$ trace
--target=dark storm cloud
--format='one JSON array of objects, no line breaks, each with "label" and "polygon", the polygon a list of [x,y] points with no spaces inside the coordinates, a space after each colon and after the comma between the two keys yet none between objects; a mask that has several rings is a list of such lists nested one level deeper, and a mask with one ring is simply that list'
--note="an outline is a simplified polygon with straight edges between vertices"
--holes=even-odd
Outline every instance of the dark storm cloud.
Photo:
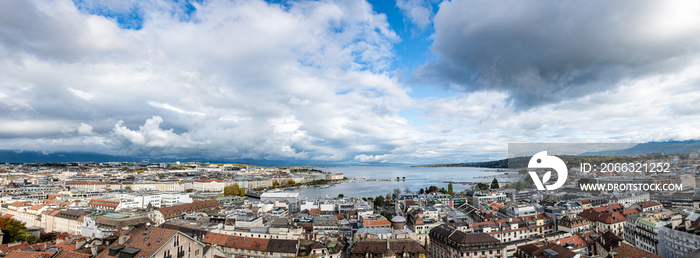
[{"label": "dark storm cloud", "polygon": [[700,48],[700,28],[697,23],[700,12],[698,5],[668,1],[453,1],[442,3],[434,19],[435,39],[431,50],[437,55],[436,59],[413,72],[412,79],[418,83],[428,83],[468,92],[483,90],[507,91],[515,106],[527,108],[577,97],[613,88],[626,79],[636,79],[647,75],[674,72],[685,67]]}]

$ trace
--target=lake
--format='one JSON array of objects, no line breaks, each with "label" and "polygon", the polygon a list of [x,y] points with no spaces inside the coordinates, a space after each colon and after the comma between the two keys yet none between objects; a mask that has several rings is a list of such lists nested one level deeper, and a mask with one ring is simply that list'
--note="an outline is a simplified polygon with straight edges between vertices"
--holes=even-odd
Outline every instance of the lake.
[{"label": "lake", "polygon": [[[490,183],[493,179],[479,178],[473,178],[475,177],[499,175],[504,173],[494,172],[485,172],[483,168],[459,167],[421,167],[399,166],[351,166],[347,167],[336,167],[319,169],[325,172],[342,173],[348,178],[363,177],[368,177],[376,179],[396,179],[396,177],[406,177],[407,181],[369,181],[361,180],[353,182],[334,185],[328,188],[313,187],[302,189],[286,190],[282,192],[299,192],[302,199],[327,196],[331,197],[335,197],[342,193],[346,197],[375,197],[379,195],[385,195],[392,192],[394,188],[399,188],[403,190],[408,187],[412,191],[416,192],[420,189],[434,185],[438,187],[447,189],[448,183],[443,183],[446,181],[465,182],[463,181],[486,182]],[[471,185],[453,184],[454,191],[457,192],[470,188]],[[427,176],[428,180],[407,180],[410,179],[425,179]]]}]

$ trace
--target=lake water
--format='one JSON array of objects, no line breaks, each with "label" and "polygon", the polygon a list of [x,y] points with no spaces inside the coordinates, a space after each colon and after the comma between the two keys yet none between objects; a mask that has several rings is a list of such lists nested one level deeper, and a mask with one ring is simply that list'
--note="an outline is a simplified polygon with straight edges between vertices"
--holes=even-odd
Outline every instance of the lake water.
[{"label": "lake water", "polygon": [[[491,182],[493,179],[479,178],[474,177],[500,175],[504,173],[496,172],[487,172],[482,168],[458,167],[421,167],[399,166],[351,166],[349,167],[338,167],[319,169],[325,172],[343,173],[347,178],[362,177],[368,177],[378,179],[396,179],[396,177],[406,177],[407,181],[367,181],[363,180],[347,183],[338,184],[327,188],[313,187],[302,189],[287,190],[282,192],[296,192],[300,193],[301,199],[326,196],[335,197],[342,193],[346,197],[375,197],[379,195],[385,195],[392,192],[394,188],[399,188],[403,190],[408,187],[412,191],[417,192],[419,189],[428,187],[432,185],[447,189],[448,184],[443,181],[464,182],[464,181],[477,182]],[[471,185],[453,184],[454,191],[457,192],[470,188]],[[407,180],[412,179],[426,178],[427,176],[428,180]]]}]

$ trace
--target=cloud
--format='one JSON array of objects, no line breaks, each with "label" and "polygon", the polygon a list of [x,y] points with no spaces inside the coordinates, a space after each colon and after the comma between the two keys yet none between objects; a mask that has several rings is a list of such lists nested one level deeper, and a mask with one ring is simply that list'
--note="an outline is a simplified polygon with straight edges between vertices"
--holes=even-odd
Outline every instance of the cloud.
[{"label": "cloud", "polygon": [[78,133],[82,135],[92,135],[93,133],[92,131],[93,127],[87,124],[83,123],[82,122],[78,128]]},{"label": "cloud", "polygon": [[415,83],[429,83],[464,92],[487,90],[508,92],[513,104],[520,108],[528,108],[587,95],[616,87],[618,83],[651,75],[671,73],[683,68],[696,59],[700,51],[700,4],[677,1],[600,1],[570,2],[548,1],[543,2],[521,1],[496,2],[490,1],[459,1],[444,1],[434,19],[435,35],[431,51],[437,55],[437,59],[422,66],[411,75]]},{"label": "cloud", "polygon": [[[57,150],[83,142],[83,149],[118,154],[150,156],[272,159],[300,159],[338,161],[351,160],[359,151],[395,148],[394,144],[379,140],[407,137],[401,133],[409,130],[404,120],[394,113],[412,103],[406,89],[392,78],[387,68],[394,58],[393,44],[400,39],[391,29],[384,15],[377,14],[366,1],[291,2],[282,5],[253,0],[227,1],[210,1],[192,4],[193,10],[186,14],[176,2],[142,1],[116,4],[109,1],[83,1],[77,6],[69,0],[3,3],[0,21],[0,72],[1,101],[16,112],[0,112],[0,118],[9,124],[0,133],[5,139],[4,148],[49,149]],[[140,29],[122,27],[118,18],[105,17],[105,13],[130,13],[135,7],[142,21]]]},{"label": "cloud", "polygon": [[[237,160],[242,159],[292,160],[318,164],[389,163],[445,163],[504,158],[508,142],[619,142],[700,138],[697,132],[700,111],[697,107],[700,65],[696,51],[695,23],[687,23],[683,10],[675,13],[680,19],[666,19],[675,2],[647,2],[627,8],[626,2],[532,4],[516,2],[491,6],[491,2],[444,2],[435,18],[436,31],[433,49],[438,58],[414,71],[413,79],[431,82],[456,90],[444,97],[420,96],[387,67],[396,60],[394,46],[399,40],[383,14],[377,14],[366,1],[291,1],[282,5],[253,0],[218,0],[193,3],[190,12],[177,3],[156,1],[123,2],[83,1],[77,7],[71,0],[45,1],[0,2],[0,144],[3,149],[45,151],[90,151],[108,154],[157,158]],[[104,10],[139,14],[139,27],[124,26],[116,17],[105,17]]]},{"label": "cloud", "polygon": [[403,15],[409,19],[412,23],[420,29],[423,30],[430,26],[432,22],[433,11],[432,10],[432,6],[428,0],[397,0],[396,5],[401,11]]}]

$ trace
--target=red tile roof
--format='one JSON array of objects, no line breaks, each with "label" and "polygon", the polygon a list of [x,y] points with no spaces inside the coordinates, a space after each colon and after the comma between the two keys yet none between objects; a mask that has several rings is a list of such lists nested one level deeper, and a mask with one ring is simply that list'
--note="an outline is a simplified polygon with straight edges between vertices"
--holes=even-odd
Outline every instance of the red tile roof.
[{"label": "red tile roof", "polygon": [[23,250],[32,249],[32,247],[25,241],[20,244],[14,245],[10,247],[9,244],[6,244],[0,245],[0,250],[1,252],[6,254],[11,251]]},{"label": "red tile roof", "polygon": [[633,208],[633,209],[624,210],[623,213],[624,215],[628,215],[638,213],[642,211],[637,208]]},{"label": "red tile roof", "polygon": [[225,246],[227,247],[261,251],[266,251],[270,239],[260,238],[254,238],[238,236],[231,236],[231,238],[226,242]]},{"label": "red tile roof", "polygon": [[[119,241],[115,241],[110,245],[108,249],[113,247],[120,246],[130,247],[140,249],[138,256],[150,257],[158,251],[163,245],[170,243],[172,246],[171,238],[179,233],[177,230],[149,227],[139,227],[123,234],[129,235],[130,242],[128,240],[124,243],[119,245]],[[106,250],[98,254],[96,258],[112,258],[109,254],[109,250]],[[183,233],[180,237],[186,237]],[[147,230],[149,234],[144,234]]]},{"label": "red tile roof", "polygon": [[654,258],[661,258],[661,256],[656,255],[652,253],[647,252],[636,247],[635,247],[621,241],[620,245],[612,250],[618,253],[614,256],[616,257],[623,258],[637,258],[641,257]]},{"label": "red tile roof", "polygon": [[216,208],[220,205],[220,202],[216,200],[208,200],[206,201],[196,201],[192,203],[173,206],[160,208],[158,210],[163,216],[166,220],[167,219],[175,218],[179,216],[183,213],[190,213],[200,211],[210,210]]},{"label": "red tile roof", "polygon": [[11,252],[4,257],[7,258],[32,258],[43,257],[48,258],[55,254],[54,252],[46,252],[26,251],[13,251]]},{"label": "red tile roof", "polygon": [[570,243],[576,246],[577,247],[583,247],[587,246],[587,242],[580,236],[573,236],[571,237],[562,239],[555,241],[560,244],[565,244]]},{"label": "red tile roof", "polygon": [[18,207],[31,206],[31,202],[27,201],[18,201],[14,202],[8,205],[11,206]]},{"label": "red tile roof", "polygon": [[209,232],[202,241],[204,243],[213,245],[224,246],[231,236],[232,235],[221,234],[217,233]]}]

